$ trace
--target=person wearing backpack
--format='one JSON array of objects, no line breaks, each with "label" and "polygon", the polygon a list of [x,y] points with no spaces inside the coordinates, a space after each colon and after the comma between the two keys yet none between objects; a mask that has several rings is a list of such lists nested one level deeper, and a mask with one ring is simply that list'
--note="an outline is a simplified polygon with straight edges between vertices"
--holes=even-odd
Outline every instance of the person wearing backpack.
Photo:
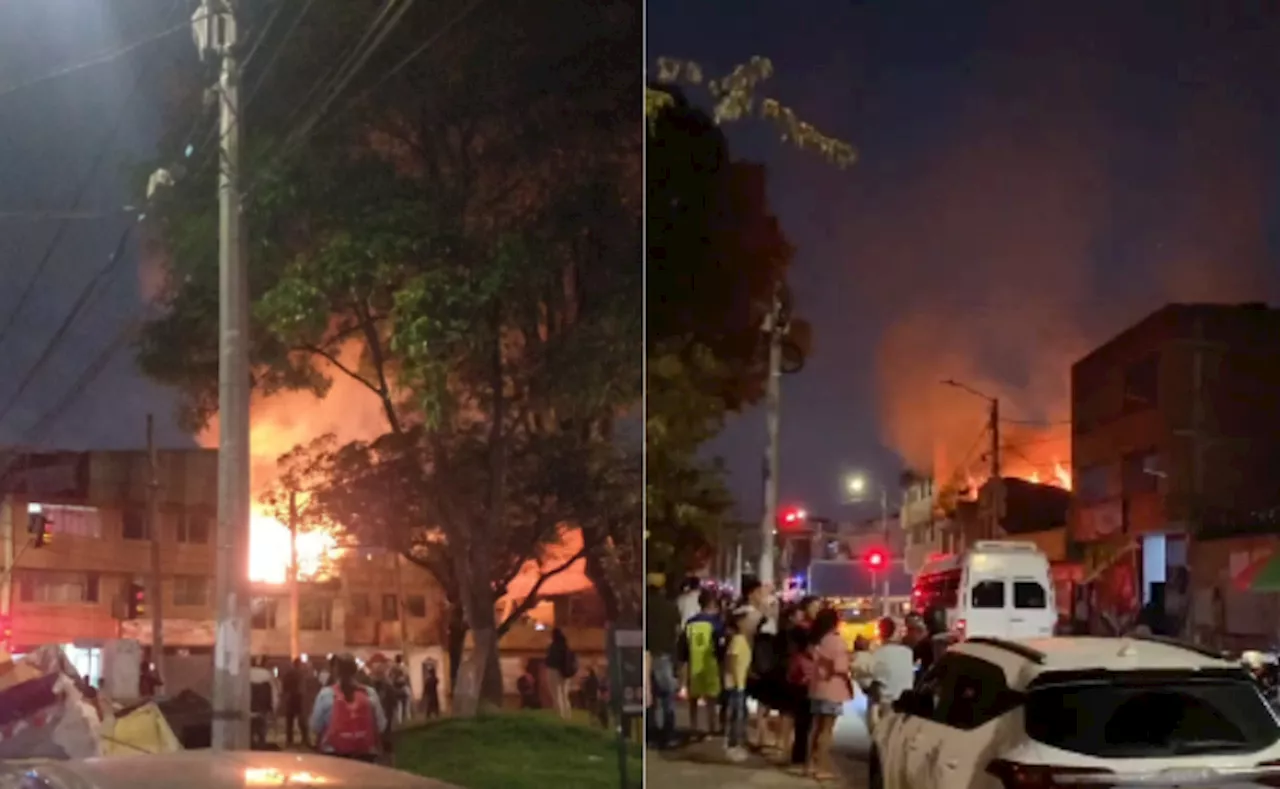
[{"label": "person wearing backpack", "polygon": [[570,648],[562,630],[556,627],[552,633],[551,642],[546,655],[545,661],[554,708],[562,719],[569,720],[572,714],[569,699],[569,682],[578,672],[578,660],[576,655]]},{"label": "person wearing backpack", "polygon": [[387,744],[384,734],[387,730],[387,720],[380,700],[373,689],[356,681],[358,670],[354,657],[344,655],[335,660],[336,683],[319,691],[311,718],[310,727],[315,736],[318,750],[328,755],[373,763],[378,760],[379,753]]}]

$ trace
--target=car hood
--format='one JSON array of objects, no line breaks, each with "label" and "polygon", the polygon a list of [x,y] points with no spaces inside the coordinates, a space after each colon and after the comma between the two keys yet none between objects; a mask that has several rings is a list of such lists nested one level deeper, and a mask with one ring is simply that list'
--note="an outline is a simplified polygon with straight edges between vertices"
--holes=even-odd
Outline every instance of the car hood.
[{"label": "car hood", "polygon": [[451,785],[388,768],[356,761],[318,755],[275,752],[238,752],[184,751],[170,754],[128,756],[82,760],[0,765],[0,787],[19,786],[11,778],[23,774],[39,778],[47,789],[257,789],[261,787],[323,787],[335,789],[458,789]]}]

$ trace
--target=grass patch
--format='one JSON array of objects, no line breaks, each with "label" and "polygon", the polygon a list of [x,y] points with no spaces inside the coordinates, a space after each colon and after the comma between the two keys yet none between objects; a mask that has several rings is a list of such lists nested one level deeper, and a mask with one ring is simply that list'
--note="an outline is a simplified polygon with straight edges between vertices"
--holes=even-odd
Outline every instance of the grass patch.
[{"label": "grass patch", "polygon": [[[573,722],[563,722],[550,713],[503,713],[471,719],[446,719],[417,728],[403,730],[396,735],[395,767],[466,789],[545,789],[554,785],[580,789],[620,789],[616,741],[611,732]],[[639,745],[630,745],[627,771],[629,785],[641,786],[642,760]]]}]

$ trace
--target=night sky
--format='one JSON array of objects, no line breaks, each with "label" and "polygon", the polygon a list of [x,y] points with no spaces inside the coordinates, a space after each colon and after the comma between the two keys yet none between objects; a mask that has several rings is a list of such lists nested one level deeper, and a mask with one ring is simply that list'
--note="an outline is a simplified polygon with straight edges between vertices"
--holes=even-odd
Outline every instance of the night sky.
[{"label": "night sky", "polygon": [[[698,60],[713,76],[756,54],[772,58],[777,74],[765,90],[827,133],[858,145],[862,161],[843,173],[778,142],[770,128],[754,121],[727,129],[733,153],[770,166],[772,206],[797,250],[792,277],[800,312],[815,324],[815,354],[801,374],[784,379],[781,497],[829,515],[850,515],[839,499],[842,469],[862,468],[893,486],[904,461],[919,464],[936,436],[961,455],[983,426],[983,403],[937,385],[952,376],[1000,397],[1011,418],[1057,422],[1069,417],[1068,366],[1090,349],[1169,300],[1277,301],[1279,275],[1280,7],[1273,3],[867,1],[649,0],[648,55]],[[711,449],[727,459],[743,517],[758,518],[764,422],[758,410],[737,418]]]},{"label": "night sky", "polygon": [[158,93],[166,69],[195,67],[194,47],[189,32],[182,31],[116,59],[14,91],[12,87],[155,35],[190,15],[192,5],[184,2],[179,16],[174,16],[175,0],[22,0],[0,4],[0,213],[69,209],[99,152],[107,151],[79,207],[108,214],[100,218],[66,221],[62,236],[20,311],[21,296],[63,222],[0,218],[0,332],[12,322],[10,330],[0,335],[0,408],[10,407],[0,413],[0,442],[65,449],[142,447],[147,412],[156,412],[159,445],[170,447],[191,445],[190,439],[174,427],[172,396],[137,375],[127,346],[113,355],[101,374],[42,430],[32,428],[74,389],[76,383],[124,327],[144,314],[137,245],[131,243],[115,272],[103,282],[19,399],[13,397],[85,287],[110,258],[132,216],[117,210],[132,199],[128,182],[136,163],[152,158],[158,126]]},{"label": "night sky", "polygon": [[[780,143],[768,127],[752,122],[728,129],[734,154],[770,165],[772,205],[797,250],[793,279],[800,311],[815,324],[815,354],[803,372],[784,381],[782,496],[829,515],[849,514],[839,503],[840,475],[855,467],[891,484],[906,459],[918,463],[924,436],[976,437],[983,404],[938,391],[937,380],[955,376],[1004,398],[1011,417],[1056,421],[1065,417],[1068,364],[1091,347],[1168,300],[1279,300],[1280,16],[1267,3],[1011,2],[649,0],[647,53],[697,59],[713,74],[759,53],[773,58],[778,74],[765,90],[826,131],[858,145],[860,164],[842,172]],[[0,329],[8,323],[59,222],[4,219],[4,213],[65,209],[119,117],[123,123],[81,207],[109,211],[129,200],[125,173],[154,150],[163,70],[195,67],[193,44],[185,31],[116,59],[17,91],[11,87],[161,31],[170,25],[171,0],[20,0],[0,5]],[[141,446],[145,413],[156,412],[164,445],[188,441],[171,423],[172,398],[134,373],[130,354],[123,351],[47,430],[31,430],[142,306],[136,246],[12,408],[0,414],[0,441],[69,448]],[[122,215],[70,222],[30,297],[0,340],[0,408],[7,404],[87,282],[110,255],[128,218]],[[753,412],[736,419],[712,449],[728,461],[744,518],[758,513],[763,419]],[[129,99],[140,69],[150,75]]]}]

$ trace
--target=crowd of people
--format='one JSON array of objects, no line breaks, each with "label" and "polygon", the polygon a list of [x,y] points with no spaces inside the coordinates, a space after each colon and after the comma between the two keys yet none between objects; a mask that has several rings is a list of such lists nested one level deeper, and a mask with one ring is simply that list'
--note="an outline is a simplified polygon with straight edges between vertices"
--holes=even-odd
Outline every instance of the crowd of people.
[{"label": "crowd of people", "polygon": [[[262,659],[254,659],[250,674],[252,726],[252,745],[256,748],[266,747],[268,730],[274,721],[283,721],[285,748],[297,744],[333,755],[370,761],[390,752],[392,725],[411,719],[413,706],[412,687],[403,657],[397,654],[393,661],[379,660],[364,665],[350,655],[335,655],[319,665],[296,658],[278,677]],[[440,716],[439,678],[435,664],[428,660],[423,666],[423,693],[419,708],[428,719]]]},{"label": "crowd of people", "polygon": [[[648,581],[646,643],[650,664],[650,743],[661,749],[677,745],[676,709],[681,692],[687,696],[690,735],[697,740],[723,735],[728,760],[745,761],[750,749],[775,754],[796,773],[822,779],[834,778],[829,752],[836,722],[859,685],[873,701],[890,701],[913,685],[916,672],[932,665],[942,630],[940,620],[913,615],[901,623],[887,617],[879,622],[879,647],[873,651],[867,638],[856,638],[851,651],[841,632],[838,610],[811,596],[785,604],[755,578],[745,578],[737,597],[688,578],[674,598],[667,594],[664,576],[652,575]],[[754,726],[749,713],[748,700],[755,701]]]}]

